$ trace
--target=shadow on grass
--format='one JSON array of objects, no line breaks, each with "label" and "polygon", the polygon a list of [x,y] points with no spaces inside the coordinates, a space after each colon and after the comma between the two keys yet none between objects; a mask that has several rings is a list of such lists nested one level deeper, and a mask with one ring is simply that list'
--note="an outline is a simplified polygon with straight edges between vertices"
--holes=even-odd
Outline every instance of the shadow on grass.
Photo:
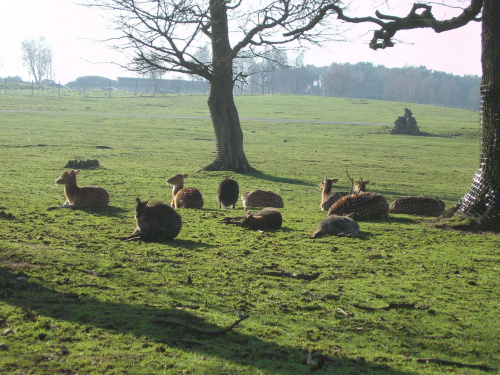
[{"label": "shadow on grass", "polygon": [[[22,273],[15,274],[7,267],[0,267],[0,283],[4,291],[0,296],[2,303],[21,308],[25,314],[22,321],[35,323],[42,316],[73,323],[84,326],[82,336],[98,328],[119,335],[129,333],[138,338],[146,338],[160,345],[164,344],[170,347],[219,358],[223,361],[228,361],[275,374],[310,373],[311,369],[306,365],[306,351],[290,346],[280,346],[251,335],[238,332],[245,324],[246,320],[228,331],[230,324],[238,320],[235,316],[229,318],[226,327],[215,325],[188,311],[179,309],[174,306],[167,308],[162,308],[109,301],[96,300],[78,292],[59,292],[35,282],[16,280]],[[381,365],[343,356],[332,357],[332,361],[327,361],[323,370],[338,368],[344,373],[361,374],[408,375],[412,373],[396,370],[385,364]],[[71,342],[66,342],[66,346],[71,350]],[[178,322],[185,326],[173,324],[167,322]],[[204,332],[194,331],[201,328]],[[222,334],[215,331],[227,331]]]},{"label": "shadow on grass", "polygon": [[64,210],[76,210],[84,212],[90,214],[94,215],[101,216],[115,217],[125,213],[130,213],[133,218],[133,210],[129,210],[119,207],[114,206],[100,207],[87,207],[79,209],[65,208],[61,208],[58,206],[52,206],[47,208],[47,212],[48,211],[64,212]]},{"label": "shadow on grass", "polygon": [[260,179],[273,182],[280,183],[281,183],[306,186],[312,186],[316,187],[318,185],[313,183],[312,183],[293,178],[279,177],[266,174],[258,170],[254,169],[252,171],[245,173],[244,174],[244,175],[253,177],[257,179]]},{"label": "shadow on grass", "polygon": [[85,208],[80,210],[90,214],[97,215],[107,216],[112,217],[119,216],[122,214],[126,213],[130,213],[130,216],[133,217],[133,208],[129,210],[120,207],[112,206],[107,206],[109,207],[101,208],[102,209],[97,208],[91,209],[93,208]]}]

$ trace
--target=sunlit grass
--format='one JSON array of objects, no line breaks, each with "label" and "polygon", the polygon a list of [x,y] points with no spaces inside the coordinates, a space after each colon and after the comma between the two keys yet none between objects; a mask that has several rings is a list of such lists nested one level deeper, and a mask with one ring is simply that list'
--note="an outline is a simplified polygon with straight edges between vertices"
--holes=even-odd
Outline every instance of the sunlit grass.
[{"label": "sunlit grass", "polygon": [[[205,97],[125,98],[52,98],[4,97],[0,102],[0,110],[53,111],[58,113],[0,112],[2,131],[0,150],[0,333],[9,327],[15,332],[0,338],[7,345],[0,358],[0,369],[7,373],[216,373],[304,374],[311,371],[306,364],[307,351],[314,350],[331,358],[319,373],[439,374],[444,373],[480,374],[482,370],[416,363],[417,358],[433,357],[500,368],[496,352],[499,345],[498,294],[499,236],[440,230],[423,218],[392,216],[385,221],[359,222],[364,239],[323,237],[314,241],[308,238],[325,213],[319,210],[320,193],[315,187],[325,176],[341,178],[334,188],[346,191],[350,186],[345,169],[355,178],[371,179],[370,190],[384,194],[389,201],[403,195],[439,196],[449,207],[465,193],[476,170],[479,150],[477,113],[439,107],[343,99],[282,96],[236,97],[245,139],[245,153],[256,172],[234,175],[242,192],[258,188],[277,191],[285,200],[283,230],[265,234],[218,223],[222,217],[244,215],[240,201],[235,211],[220,211],[214,196],[219,182],[230,172],[198,172],[214,158],[215,143]],[[178,237],[167,244],[125,242],[119,240],[134,230],[133,207],[136,198],[170,202],[171,191],[164,181],[174,172],[190,173],[186,185],[200,188],[206,203],[202,210],[180,210],[184,225]],[[62,187],[54,185],[68,159],[98,159],[100,168],[81,171],[79,185],[99,184],[108,188],[112,206],[100,211],[45,210],[64,201]],[[390,125],[363,125],[274,122],[267,119],[316,120],[392,124],[408,105],[427,137],[390,136]],[[179,326],[162,324],[166,319],[211,331],[227,327],[247,313],[249,317],[231,331],[220,335],[194,333]],[[267,275],[269,271],[319,276],[312,281]],[[354,306],[385,307],[391,303],[412,303],[415,307],[370,311]],[[203,118],[167,118],[178,115],[207,117]]]}]

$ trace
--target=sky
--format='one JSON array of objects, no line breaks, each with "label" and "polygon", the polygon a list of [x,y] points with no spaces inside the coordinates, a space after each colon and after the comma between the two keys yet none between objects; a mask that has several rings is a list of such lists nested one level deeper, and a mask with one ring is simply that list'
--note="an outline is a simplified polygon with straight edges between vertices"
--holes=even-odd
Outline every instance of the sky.
[{"label": "sky", "polygon": [[[1,0],[0,5],[0,77],[19,76],[26,80],[31,80],[27,68],[23,66],[21,58],[21,44],[23,40],[30,40],[44,37],[52,49],[55,81],[64,84],[79,77],[89,75],[98,75],[113,79],[123,76],[135,76],[135,73],[127,71],[111,62],[125,62],[124,57],[118,52],[112,49],[103,41],[112,34],[111,26],[102,10],[88,8],[77,4],[76,0]],[[320,47],[313,47],[305,50],[304,63],[319,66],[326,66],[332,63],[346,63],[369,62],[375,65],[383,65],[390,68],[403,67],[424,66],[431,70],[440,71],[458,75],[481,75],[481,45],[480,40],[481,28],[480,23],[473,22],[459,29],[438,34],[430,30],[405,31],[398,35],[398,44],[392,48],[374,51],[368,48],[368,43],[372,36],[369,25],[351,27],[346,36],[351,42],[330,42]],[[352,16],[374,15],[374,3],[382,13],[404,16],[408,13],[414,1],[402,0],[351,0]],[[435,4],[433,8],[437,16],[454,16],[458,10],[450,7],[444,8],[441,12]],[[450,0],[446,3],[465,4],[459,0]]]}]

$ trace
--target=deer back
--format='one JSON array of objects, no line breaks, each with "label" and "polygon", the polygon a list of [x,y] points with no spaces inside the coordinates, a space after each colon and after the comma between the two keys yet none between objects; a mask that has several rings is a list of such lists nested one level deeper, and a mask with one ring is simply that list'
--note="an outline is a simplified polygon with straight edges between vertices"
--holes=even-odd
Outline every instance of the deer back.
[{"label": "deer back", "polygon": [[390,213],[399,214],[403,214],[423,216],[430,216],[435,217],[440,216],[444,212],[445,206],[444,202],[443,202],[437,198],[430,198],[422,196],[414,197],[407,196],[396,199],[390,206]]},{"label": "deer back", "polygon": [[271,191],[253,190],[242,195],[241,197],[244,209],[251,207],[269,207],[280,208],[285,207],[282,198],[277,194]]},{"label": "deer back", "polygon": [[282,216],[280,212],[272,208],[266,208],[256,213],[250,213],[243,219],[241,223],[241,227],[256,230],[264,230],[277,229],[281,228],[282,224]]},{"label": "deer back", "polygon": [[172,206],[176,208],[196,208],[201,209],[204,203],[203,198],[201,193],[198,189],[194,188],[183,188],[178,191],[175,195],[172,200]]},{"label": "deer back", "polygon": [[367,220],[387,217],[389,213],[389,206],[385,198],[381,194],[373,193],[363,193],[356,195],[348,195],[343,197],[333,204],[329,210],[327,215],[331,215],[333,214],[342,216],[344,215],[348,215],[354,219],[361,220]]},{"label": "deer back", "polygon": [[311,238],[316,238],[325,235],[354,234],[359,234],[359,226],[351,217],[343,216],[339,216],[333,214],[328,216],[319,223],[315,229],[314,233],[311,236]]},{"label": "deer back", "polygon": [[235,208],[235,204],[237,203],[239,196],[239,186],[237,182],[232,177],[228,177],[222,181],[219,185],[216,196],[218,204],[220,209],[231,208],[229,207]]},{"label": "deer back", "polygon": [[180,231],[182,226],[182,222],[181,217],[177,211],[168,204],[161,202],[157,202],[148,204],[148,201],[141,202],[139,198],[136,198],[136,205],[134,214],[136,221],[136,229],[133,234],[139,233],[143,239],[155,240],[156,241],[170,240],[176,237]]}]

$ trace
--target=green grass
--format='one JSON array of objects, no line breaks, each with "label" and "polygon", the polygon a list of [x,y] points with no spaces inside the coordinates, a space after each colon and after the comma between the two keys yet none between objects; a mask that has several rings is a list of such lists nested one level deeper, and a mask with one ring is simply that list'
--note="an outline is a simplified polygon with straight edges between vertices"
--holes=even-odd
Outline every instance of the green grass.
[{"label": "green grass", "polygon": [[[127,373],[302,374],[313,372],[306,364],[307,352],[314,350],[331,358],[318,373],[367,374],[481,374],[482,370],[416,362],[418,358],[433,357],[470,364],[483,364],[499,370],[499,236],[492,234],[474,234],[438,229],[431,220],[400,215],[391,216],[386,220],[359,223],[364,239],[325,237],[313,241],[308,237],[325,214],[319,210],[320,192],[315,188],[324,176],[341,178],[335,187],[342,191],[349,188],[345,168],[355,178],[371,179],[370,190],[384,194],[389,202],[403,195],[439,196],[449,209],[466,191],[477,168],[479,149],[479,115],[473,112],[447,108],[363,100],[285,96],[235,97],[241,118],[338,121],[392,124],[408,105],[427,137],[390,136],[389,125],[324,124],[258,120],[242,121],[247,158],[257,172],[235,175],[242,192],[258,188],[276,190],[285,200],[283,230],[263,234],[219,223],[220,218],[244,214],[239,201],[236,211],[219,211],[214,194],[226,172],[197,172],[214,158],[215,143],[209,118],[163,118],[158,116],[209,116],[205,96],[174,96],[155,98],[71,98],[4,96],[0,100],[0,198],[0,333],[9,328],[15,332],[0,337],[7,350],[0,349],[0,373],[25,374]],[[175,172],[190,173],[186,185],[200,188],[206,202],[203,210],[180,210],[184,227],[176,240],[164,244],[123,242],[119,239],[134,230],[133,208],[136,198],[170,202],[171,191],[164,181]],[[112,206],[100,211],[45,210],[64,201],[62,188],[54,183],[69,159],[98,159],[101,167],[80,173],[78,185],[97,184],[108,188]],[[226,328],[245,314],[249,316],[231,331],[220,335],[196,333],[161,321],[170,320],[207,330]],[[320,276],[310,281],[264,274],[269,271]],[[369,311],[355,306],[382,308],[390,303],[413,303],[415,307]],[[42,112],[1,112],[5,110]]]}]

